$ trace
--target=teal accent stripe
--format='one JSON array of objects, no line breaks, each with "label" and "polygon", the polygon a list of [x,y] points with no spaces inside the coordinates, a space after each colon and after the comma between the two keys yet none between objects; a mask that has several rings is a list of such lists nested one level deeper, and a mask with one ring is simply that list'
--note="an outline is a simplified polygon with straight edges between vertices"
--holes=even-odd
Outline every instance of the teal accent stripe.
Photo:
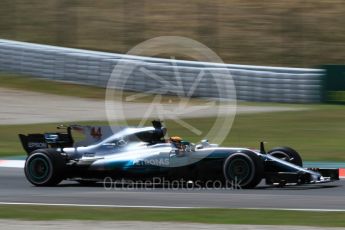
[{"label": "teal accent stripe", "polygon": [[345,168],[345,162],[319,162],[305,161],[304,163],[303,161],[303,166],[307,168]]}]

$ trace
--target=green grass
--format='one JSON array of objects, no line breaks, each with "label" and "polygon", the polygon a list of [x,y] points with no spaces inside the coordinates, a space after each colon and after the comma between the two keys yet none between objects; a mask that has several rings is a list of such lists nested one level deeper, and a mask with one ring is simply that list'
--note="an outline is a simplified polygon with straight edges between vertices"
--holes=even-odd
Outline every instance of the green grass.
[{"label": "green grass", "polygon": [[10,74],[4,73],[0,73],[0,87],[17,89],[22,90],[26,90],[43,93],[47,93],[68,96],[97,99],[105,99],[105,89],[102,88],[75,84],[59,82],[55,82],[47,80],[35,78],[28,76]]},{"label": "green grass", "polygon": [[23,206],[16,206],[2,205],[0,208],[0,218],[5,219],[49,220],[92,220],[115,221],[152,221],[187,222],[217,224],[238,224],[273,225],[289,225],[335,227],[345,227],[345,212],[331,212],[333,213],[321,212],[291,211],[261,210],[221,209],[155,209],[133,208],[101,208],[91,207],[93,208],[75,207]]},{"label": "green grass", "polygon": [[[234,146],[256,148],[259,146],[259,141],[267,141],[267,149],[277,146],[285,145],[291,146],[300,152],[304,160],[319,161],[345,161],[345,143],[344,139],[345,129],[345,108],[341,106],[312,105],[310,110],[253,114],[241,114],[236,116],[230,133],[226,138],[222,145],[225,146]],[[0,126],[0,156],[18,155],[24,153],[17,137],[17,133],[32,133],[54,131],[57,124],[39,124],[35,125],[6,125]],[[201,137],[197,136],[171,120],[168,120],[164,122],[168,128],[169,135],[178,135],[193,142],[199,142]],[[196,118],[192,119],[185,119],[186,122],[196,127],[205,133],[213,126],[214,118]],[[98,122],[81,122],[81,124],[106,124],[106,122]],[[134,120],[127,122],[131,125],[137,125],[139,121]]]},{"label": "green grass", "polygon": [[[8,73],[0,73],[0,87],[21,90],[31,91],[35,92],[51,94],[67,96],[77,97],[89,99],[96,99],[103,100],[105,99],[106,89],[99,87],[84,85],[80,85],[67,82],[60,82],[37,78],[34,77]],[[116,99],[125,101],[128,96],[138,95],[138,92],[123,91],[119,91],[113,90],[113,99]],[[136,102],[145,103],[150,102],[154,99],[152,94],[139,93],[144,96],[134,100],[126,101],[127,102]],[[179,100],[178,96],[168,95],[162,95],[162,103],[173,103]],[[190,99],[190,103],[204,103],[204,100],[195,98]]]}]

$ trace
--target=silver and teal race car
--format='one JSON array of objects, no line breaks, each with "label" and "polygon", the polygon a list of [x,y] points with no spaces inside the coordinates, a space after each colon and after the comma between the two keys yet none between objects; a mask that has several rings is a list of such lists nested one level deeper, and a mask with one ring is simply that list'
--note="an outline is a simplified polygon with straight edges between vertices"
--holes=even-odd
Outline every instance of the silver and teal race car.
[{"label": "silver and teal race car", "polygon": [[[246,148],[230,147],[221,147],[204,140],[196,145],[178,137],[166,138],[167,130],[160,121],[153,121],[151,127],[95,127],[75,125],[64,127],[67,131],[41,134],[19,135],[22,144],[28,155],[24,169],[27,180],[37,186],[54,186],[65,180],[74,180],[83,184],[100,182],[107,178],[118,180],[146,181],[161,177],[165,181],[182,180],[192,183],[198,183],[205,186],[208,182],[216,181],[221,182],[223,186],[229,185],[244,188],[254,188],[264,179],[266,184],[282,186],[293,184],[311,184],[331,182],[339,179],[338,169],[305,169],[300,156],[296,151],[288,147],[278,147],[266,152],[262,142],[258,151]],[[80,142],[74,141],[72,133],[80,132],[86,135],[86,140]]]}]

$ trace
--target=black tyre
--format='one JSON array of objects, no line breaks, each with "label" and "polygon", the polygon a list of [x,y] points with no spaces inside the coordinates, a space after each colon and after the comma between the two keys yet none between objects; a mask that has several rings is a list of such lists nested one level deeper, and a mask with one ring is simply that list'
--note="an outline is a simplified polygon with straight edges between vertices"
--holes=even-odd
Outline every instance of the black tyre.
[{"label": "black tyre", "polygon": [[239,152],[231,155],[225,160],[223,167],[223,172],[227,183],[230,183],[231,186],[235,188],[254,188],[259,184],[263,177],[264,169],[264,165],[262,160],[259,156],[252,152],[247,152],[243,153]]},{"label": "black tyre", "polygon": [[299,153],[295,150],[289,147],[276,147],[269,151],[268,154],[275,157],[288,162],[294,164],[298,166],[303,167],[303,162],[301,157]]},{"label": "black tyre", "polygon": [[54,186],[60,183],[65,177],[64,175],[66,166],[64,157],[60,153],[56,151],[48,150],[34,150],[27,159],[25,163],[24,171],[26,177],[29,182],[36,186]]}]

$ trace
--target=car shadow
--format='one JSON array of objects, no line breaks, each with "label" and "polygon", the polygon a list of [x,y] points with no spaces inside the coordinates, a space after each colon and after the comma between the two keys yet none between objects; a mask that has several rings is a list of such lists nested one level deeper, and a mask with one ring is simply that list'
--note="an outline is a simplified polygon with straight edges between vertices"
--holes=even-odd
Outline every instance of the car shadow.
[{"label": "car shadow", "polygon": [[342,187],[342,185],[321,185],[312,184],[308,185],[287,185],[283,187],[275,186],[259,186],[254,189],[256,190],[309,190],[322,189],[326,189],[333,188]]},{"label": "car shadow", "polygon": [[261,184],[256,187],[257,188],[251,189],[244,189],[238,188],[240,189],[226,188],[213,188],[197,187],[187,186],[187,185],[175,187],[162,184],[149,185],[145,184],[121,184],[117,185],[111,184],[104,184],[103,182],[99,182],[90,184],[81,184],[77,182],[73,181],[66,181],[58,185],[57,187],[93,188],[105,188],[103,189],[115,188],[120,190],[122,188],[126,190],[133,188],[140,191],[141,188],[143,190],[148,189],[152,190],[156,189],[160,190],[165,189],[175,191],[182,190],[199,191],[197,190],[204,191],[215,191],[224,190],[222,191],[231,190],[242,190],[253,191],[257,190],[264,191],[277,191],[281,190],[286,191],[312,190],[322,189],[326,189],[342,187],[342,184],[320,184],[298,185],[287,185],[283,187],[269,185]]}]

